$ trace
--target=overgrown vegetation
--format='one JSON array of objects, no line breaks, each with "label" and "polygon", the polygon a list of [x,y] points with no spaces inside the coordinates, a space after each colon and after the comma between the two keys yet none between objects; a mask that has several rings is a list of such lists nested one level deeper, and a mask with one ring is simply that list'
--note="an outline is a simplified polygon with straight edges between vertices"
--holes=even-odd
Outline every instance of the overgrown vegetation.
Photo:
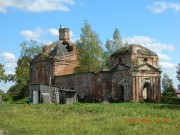
[{"label": "overgrown vegetation", "polygon": [[89,135],[145,135],[149,134],[156,135],[176,135],[180,134],[179,126],[180,124],[180,119],[179,115],[180,111],[180,105],[157,104],[151,103],[131,103],[97,104],[82,104],[78,103],[71,105],[41,104],[37,105],[21,104],[4,104],[0,108],[0,130],[4,130],[3,131],[5,135],[45,135],[49,134],[56,135],[80,135],[84,134]]},{"label": "overgrown vegetation", "polygon": [[108,39],[106,42],[105,47],[106,47],[106,51],[104,52],[105,58],[105,62],[104,66],[105,64],[105,69],[109,70],[111,68],[110,65],[110,56],[115,53],[115,52],[123,47],[124,47],[123,41],[119,30],[117,29],[119,28],[115,28],[112,39]]},{"label": "overgrown vegetation", "polygon": [[4,64],[3,66],[0,62],[0,83],[1,81],[1,80],[5,80],[6,79],[5,75]]},{"label": "overgrown vegetation", "polygon": [[76,73],[89,72],[93,71],[96,72],[102,70],[103,60],[104,62],[103,52],[102,43],[100,39],[99,38],[98,34],[94,31],[93,30],[90,24],[86,21],[84,21],[84,25],[81,29],[82,34],[80,36],[80,40],[77,41],[78,51],[79,65],[75,70]]},{"label": "overgrown vegetation", "polygon": [[5,92],[0,89],[0,95],[2,96],[2,100],[6,102],[8,101],[8,97],[7,93],[3,93]]},{"label": "overgrown vegetation", "polygon": [[5,72],[4,65],[0,63],[0,83],[2,81],[6,83],[8,81],[14,81],[15,76],[12,74],[5,74]]},{"label": "overgrown vegetation", "polygon": [[162,93],[162,100],[161,98],[162,102],[167,103],[180,103],[180,101],[177,97],[174,90],[173,85],[173,83],[172,78],[171,80],[167,74],[163,74],[162,83],[163,92]]},{"label": "overgrown vegetation", "polygon": [[139,65],[138,58],[136,58],[138,57],[134,58],[132,62],[133,62],[133,68],[136,69]]}]

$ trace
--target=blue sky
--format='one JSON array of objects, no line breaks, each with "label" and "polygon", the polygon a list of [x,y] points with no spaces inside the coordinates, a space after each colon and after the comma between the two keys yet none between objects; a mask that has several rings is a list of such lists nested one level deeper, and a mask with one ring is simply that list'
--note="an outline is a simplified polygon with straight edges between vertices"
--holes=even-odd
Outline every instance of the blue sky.
[{"label": "blue sky", "polygon": [[[179,52],[180,48],[180,1],[176,0],[167,0],[163,1],[149,0],[135,0],[137,1],[129,0],[0,0],[0,63],[4,64],[5,66],[6,73],[14,73],[17,60],[20,54],[20,49],[19,44],[26,40],[33,39],[48,45],[50,42],[58,40],[58,31],[59,25],[70,28],[71,30],[71,39],[74,41],[80,37],[81,30],[84,20],[87,20],[91,25],[93,29],[98,33],[101,40],[104,45],[108,38],[112,38],[112,35],[115,28],[118,28],[124,40],[126,40],[130,43],[136,43],[141,44],[156,52],[160,58],[160,65],[162,68],[163,73],[167,73],[173,81],[176,88],[178,83],[176,76],[176,67],[179,62],[180,64],[180,56]],[[0,83],[0,89],[6,91],[14,83]]]}]

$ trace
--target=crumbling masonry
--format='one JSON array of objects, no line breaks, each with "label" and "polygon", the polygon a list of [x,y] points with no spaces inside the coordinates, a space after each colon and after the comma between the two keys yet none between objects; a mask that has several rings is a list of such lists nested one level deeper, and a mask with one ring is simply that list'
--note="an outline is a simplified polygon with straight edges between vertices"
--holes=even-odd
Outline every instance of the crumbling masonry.
[{"label": "crumbling masonry", "polygon": [[[68,28],[61,28],[59,31],[59,41],[53,43],[43,48],[43,53],[39,54],[31,63],[30,68],[30,86],[35,84],[40,85],[41,84],[61,88],[65,88],[71,90],[77,90],[78,101],[96,101],[100,102],[104,100],[117,102],[122,101],[160,101],[161,93],[161,86],[160,84],[161,72],[159,68],[159,60],[157,54],[146,48],[140,45],[134,44],[126,46],[117,51],[111,56],[110,60],[111,70],[109,71],[101,71],[97,73],[93,72],[73,74],[75,67],[79,65],[78,60],[77,47],[74,43],[70,41],[70,33]],[[30,94],[33,99],[33,92],[35,89],[30,88]]]}]

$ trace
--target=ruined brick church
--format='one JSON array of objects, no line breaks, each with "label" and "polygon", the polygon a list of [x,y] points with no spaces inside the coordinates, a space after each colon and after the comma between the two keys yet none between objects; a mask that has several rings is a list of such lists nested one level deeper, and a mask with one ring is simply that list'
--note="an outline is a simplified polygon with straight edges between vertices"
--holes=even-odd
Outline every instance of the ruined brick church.
[{"label": "ruined brick church", "polygon": [[[111,55],[110,60],[111,69],[108,71],[101,71],[97,73],[96,72],[78,73],[74,74],[74,68],[79,65],[77,51],[78,47],[70,40],[70,30],[67,28],[59,28],[59,41],[53,43],[49,45],[43,47],[43,51],[36,57],[32,61],[30,65],[30,85],[29,83],[31,99],[38,99],[37,103],[41,103],[43,96],[41,95],[48,95],[44,93],[49,93],[49,101],[52,102],[53,101],[54,93],[61,94],[60,98],[66,97],[66,102],[69,98],[71,102],[76,101],[75,96],[77,96],[79,101],[89,101],[100,102],[106,100],[110,102],[131,101],[146,101],[155,102],[160,101],[161,93],[161,85],[160,80],[161,76],[161,72],[159,68],[159,59],[156,53],[148,49],[143,46],[135,44],[128,45],[122,48]],[[60,99],[56,102],[60,103]],[[33,94],[37,93],[37,95]]]}]

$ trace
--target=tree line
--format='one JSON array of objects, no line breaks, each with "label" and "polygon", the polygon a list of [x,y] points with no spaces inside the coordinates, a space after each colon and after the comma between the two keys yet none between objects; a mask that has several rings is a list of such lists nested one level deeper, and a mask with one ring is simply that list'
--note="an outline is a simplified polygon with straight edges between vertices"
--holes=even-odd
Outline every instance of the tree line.
[{"label": "tree line", "polygon": [[[75,73],[84,72],[88,72],[95,71],[93,72],[103,71],[101,70],[106,71],[110,69],[110,57],[113,53],[126,45],[128,45],[128,43],[123,43],[123,41],[120,32],[118,28],[115,28],[114,32],[113,33],[112,38],[108,39],[107,40],[105,44],[105,48],[103,48],[103,44],[99,37],[99,36],[92,28],[90,24],[86,21],[85,20],[83,26],[81,29],[80,39],[76,41],[76,45],[77,45],[79,49],[78,50],[80,66],[76,67],[75,69]],[[0,92],[2,94],[4,94],[4,98],[8,97],[9,96],[12,100],[16,100],[24,98],[29,96],[28,83],[29,85],[29,73],[30,63],[34,57],[41,53],[43,45],[35,41],[31,40],[29,41],[25,41],[20,44],[21,49],[20,54],[21,54],[17,62],[17,66],[15,69],[15,74],[9,74],[7,75],[5,74],[4,65],[0,64],[0,81],[4,81],[5,82],[10,81],[14,81],[15,83],[16,84],[9,88],[7,94],[3,93],[1,89]],[[163,90],[164,96],[168,94],[171,88],[173,88],[172,79],[171,82],[169,78],[166,74],[164,75],[163,76],[163,80],[162,85],[164,92]],[[177,77],[180,82],[180,63],[177,67]],[[179,87],[180,89],[180,84]]]}]

